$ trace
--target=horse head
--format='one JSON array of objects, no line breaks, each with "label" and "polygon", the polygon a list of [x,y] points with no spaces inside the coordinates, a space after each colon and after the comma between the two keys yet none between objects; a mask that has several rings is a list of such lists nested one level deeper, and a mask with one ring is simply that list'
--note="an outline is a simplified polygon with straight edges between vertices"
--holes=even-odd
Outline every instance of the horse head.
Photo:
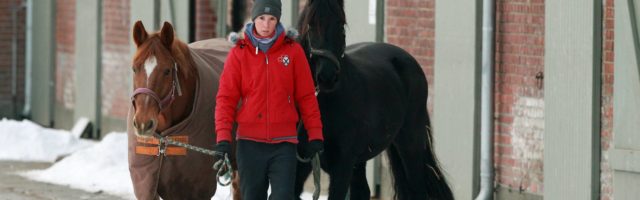
[{"label": "horse head", "polygon": [[131,98],[134,113],[132,121],[137,136],[150,136],[155,133],[167,129],[176,118],[183,114],[185,108],[177,109],[172,104],[178,104],[178,99],[182,105],[186,97],[181,97],[184,89],[180,84],[189,84],[194,81],[185,82],[192,69],[191,64],[188,59],[188,50],[185,44],[174,38],[174,30],[171,23],[165,22],[160,32],[148,34],[141,21],[137,21],[133,28],[133,38],[137,48],[132,62],[134,92]]},{"label": "horse head", "polygon": [[345,31],[346,19],[343,7],[343,1],[312,0],[307,3],[302,13],[297,29],[301,31],[299,43],[303,46],[317,87],[320,91],[327,92],[335,90],[339,82],[339,78],[341,74],[345,47]]}]

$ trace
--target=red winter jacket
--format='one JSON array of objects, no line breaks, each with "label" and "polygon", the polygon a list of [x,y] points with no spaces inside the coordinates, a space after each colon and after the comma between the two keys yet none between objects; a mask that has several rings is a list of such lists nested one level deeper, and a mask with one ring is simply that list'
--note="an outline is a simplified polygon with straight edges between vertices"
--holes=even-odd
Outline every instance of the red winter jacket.
[{"label": "red winter jacket", "polygon": [[296,124],[299,120],[296,104],[299,108],[301,117],[309,136],[309,140],[323,140],[321,119],[313,82],[309,66],[303,50],[300,45],[282,33],[266,53],[256,48],[245,33],[245,39],[240,39],[228,54],[221,77],[216,100],[215,121],[217,137],[217,141],[231,141],[231,131],[233,122],[238,122],[237,138],[269,143],[289,142],[297,143],[297,135]]}]

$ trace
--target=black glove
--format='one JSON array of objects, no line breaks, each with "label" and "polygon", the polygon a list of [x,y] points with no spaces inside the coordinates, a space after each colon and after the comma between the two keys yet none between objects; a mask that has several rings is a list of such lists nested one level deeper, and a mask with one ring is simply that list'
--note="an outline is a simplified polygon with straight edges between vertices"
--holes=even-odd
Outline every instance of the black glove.
[{"label": "black glove", "polygon": [[315,153],[322,153],[324,149],[323,141],[321,140],[314,140],[309,142],[307,150],[307,154],[306,156],[307,158],[311,158],[317,154]]},{"label": "black glove", "polygon": [[222,141],[218,143],[217,143],[215,147],[216,155],[214,156],[215,158],[215,160],[223,160],[225,157],[225,155],[229,155],[231,148],[229,141]]}]

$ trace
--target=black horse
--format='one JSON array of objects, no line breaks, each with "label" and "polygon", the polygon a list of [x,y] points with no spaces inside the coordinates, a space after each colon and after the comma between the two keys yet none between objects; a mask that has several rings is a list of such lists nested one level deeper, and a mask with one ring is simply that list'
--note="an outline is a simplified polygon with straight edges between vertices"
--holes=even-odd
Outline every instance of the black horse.
[{"label": "black horse", "polygon": [[[365,174],[365,162],[386,149],[391,164],[394,180],[394,187],[397,199],[453,199],[452,193],[439,166],[434,153],[429,118],[426,107],[428,90],[426,78],[420,66],[412,56],[401,48],[389,44],[379,43],[362,43],[351,45],[345,49],[345,23],[344,2],[340,0],[309,0],[301,15],[298,26],[301,34],[298,38],[307,55],[318,91],[318,99],[324,128],[325,150],[321,157],[322,168],[330,175],[329,200],[344,200],[349,189],[351,199],[370,199],[370,194]],[[310,164],[299,163],[296,192],[301,193],[303,184],[311,171]],[[305,133],[300,128],[300,147],[304,147]]]}]

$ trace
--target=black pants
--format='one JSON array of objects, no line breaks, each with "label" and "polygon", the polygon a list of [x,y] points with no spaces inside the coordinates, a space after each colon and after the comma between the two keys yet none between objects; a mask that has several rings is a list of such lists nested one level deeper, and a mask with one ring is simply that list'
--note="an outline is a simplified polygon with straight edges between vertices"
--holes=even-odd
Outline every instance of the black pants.
[{"label": "black pants", "polygon": [[240,189],[243,199],[250,200],[266,200],[269,183],[271,186],[271,191],[270,200],[293,200],[297,161],[296,158],[296,145],[288,142],[273,144],[263,143],[246,140],[239,140],[237,146],[237,161],[240,180]]}]

